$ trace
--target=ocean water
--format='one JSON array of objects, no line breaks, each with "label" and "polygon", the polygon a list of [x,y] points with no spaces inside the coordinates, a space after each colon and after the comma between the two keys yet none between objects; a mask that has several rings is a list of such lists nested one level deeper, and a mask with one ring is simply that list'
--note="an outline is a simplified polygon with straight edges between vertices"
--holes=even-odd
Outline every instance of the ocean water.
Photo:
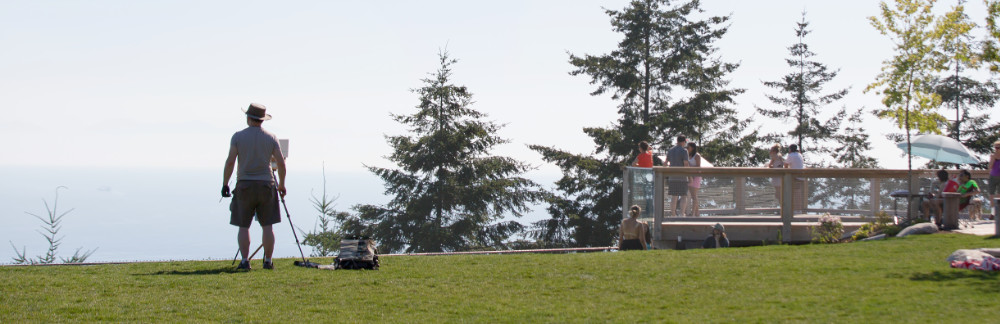
[{"label": "ocean water", "polygon": [[[6,167],[3,172],[5,180],[0,185],[0,216],[4,224],[0,229],[0,238],[5,243],[0,249],[0,263],[10,263],[15,255],[14,248],[27,250],[28,256],[44,255],[49,245],[41,234],[43,223],[27,213],[47,217],[45,201],[60,214],[69,211],[63,218],[59,235],[62,239],[57,256],[68,258],[79,248],[96,251],[87,261],[181,260],[232,259],[237,250],[236,227],[229,225],[229,198],[220,200],[221,169],[97,168]],[[345,210],[358,203],[383,204],[390,199],[382,194],[384,190],[382,181],[368,172],[344,173],[326,172],[327,195],[338,196],[336,209]],[[287,178],[289,193],[286,197],[288,211],[296,228],[306,231],[314,230],[319,215],[308,198],[321,195],[323,188],[323,172],[296,172],[292,171]],[[286,216],[282,210],[282,223],[274,225],[276,240],[275,257],[298,257],[299,253]],[[535,206],[533,212],[517,220],[523,223],[546,218],[544,206]],[[253,249],[260,243],[260,227],[254,224],[250,229]],[[303,245],[303,252],[309,257],[312,248]],[[54,206],[56,189],[60,186],[58,203]],[[549,181],[535,180],[548,188]],[[302,240],[302,230],[297,233]]]}]

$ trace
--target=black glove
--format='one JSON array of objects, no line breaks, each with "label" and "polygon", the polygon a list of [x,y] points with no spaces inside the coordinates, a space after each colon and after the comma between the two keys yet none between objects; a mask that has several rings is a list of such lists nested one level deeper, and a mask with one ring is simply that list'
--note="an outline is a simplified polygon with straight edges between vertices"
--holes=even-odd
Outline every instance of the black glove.
[{"label": "black glove", "polygon": [[228,185],[224,185],[221,192],[222,196],[223,197],[227,198],[232,196],[230,192],[230,189]]}]

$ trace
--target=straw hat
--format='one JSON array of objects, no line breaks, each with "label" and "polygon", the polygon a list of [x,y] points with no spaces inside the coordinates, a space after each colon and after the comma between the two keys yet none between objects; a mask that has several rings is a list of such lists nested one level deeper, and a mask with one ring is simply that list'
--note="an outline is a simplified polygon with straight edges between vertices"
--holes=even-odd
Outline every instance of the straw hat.
[{"label": "straw hat", "polygon": [[269,120],[272,118],[270,114],[266,114],[266,106],[256,103],[251,103],[248,108],[244,111],[248,117],[260,121],[264,121]]}]

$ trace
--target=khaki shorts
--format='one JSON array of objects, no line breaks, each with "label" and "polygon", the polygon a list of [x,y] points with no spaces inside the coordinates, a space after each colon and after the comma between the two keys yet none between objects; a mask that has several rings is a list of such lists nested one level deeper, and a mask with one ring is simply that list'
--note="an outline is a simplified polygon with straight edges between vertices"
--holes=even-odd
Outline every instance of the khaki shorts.
[{"label": "khaki shorts", "polygon": [[266,226],[281,222],[280,221],[279,203],[275,185],[272,181],[245,181],[238,181],[232,193],[233,197],[230,207],[231,213],[231,217],[230,224],[241,227],[249,227],[255,214],[261,226]]}]

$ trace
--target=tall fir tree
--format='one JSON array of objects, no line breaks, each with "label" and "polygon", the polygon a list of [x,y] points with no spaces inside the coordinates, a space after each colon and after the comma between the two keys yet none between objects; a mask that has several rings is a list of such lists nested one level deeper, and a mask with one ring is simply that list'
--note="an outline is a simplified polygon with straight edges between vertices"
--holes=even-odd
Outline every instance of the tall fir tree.
[{"label": "tall fir tree", "polygon": [[564,176],[555,183],[560,193],[549,197],[551,219],[536,222],[536,240],[579,246],[604,246],[612,243],[622,216],[622,167],[635,158],[637,144],[644,140],[662,147],[671,146],[673,135],[684,134],[703,143],[704,154],[712,153],[717,165],[733,165],[759,163],[765,154],[755,149],[756,132],[743,133],[748,121],[737,120],[735,110],[726,106],[742,89],[726,89],[725,75],[736,68],[737,64],[724,64],[711,56],[716,52],[713,43],[725,34],[726,28],[720,27],[729,17],[709,17],[704,20],[689,20],[702,12],[699,1],[693,0],[675,6],[668,0],[635,0],[621,10],[607,10],[613,30],[624,35],[617,49],[605,55],[570,55],[570,62],[575,68],[570,75],[587,75],[597,88],[591,95],[609,94],[618,102],[619,119],[607,127],[588,127],[583,130],[593,141],[596,147],[592,154],[576,154],[553,147],[530,145],[532,149],[542,154],[544,160],[560,167]]},{"label": "tall fir tree", "polygon": [[[773,137],[780,139],[789,136],[799,147],[801,152],[812,152],[815,157],[827,156],[838,148],[833,141],[843,118],[825,118],[821,115],[828,105],[844,97],[848,92],[847,88],[823,94],[823,87],[837,76],[840,70],[831,70],[824,64],[811,60],[816,54],[810,50],[804,39],[811,32],[808,28],[809,24],[803,11],[801,21],[796,24],[795,33],[799,41],[788,48],[790,57],[785,60],[792,71],[784,76],[780,80],[763,82],[765,86],[778,90],[781,95],[767,95],[768,99],[781,108],[767,108],[757,107],[757,111],[763,115],[780,121],[792,127],[783,133],[769,134]],[[821,165],[823,161],[812,159],[811,164]]]},{"label": "tall fir tree", "polygon": [[1000,26],[998,26],[997,21],[1000,16],[1000,0],[983,0],[986,7],[986,30],[987,34],[983,42],[981,57],[986,64],[988,64],[989,70],[993,73],[1000,73],[1000,43]]},{"label": "tall fir tree", "polygon": [[500,221],[507,215],[520,217],[532,203],[541,201],[544,193],[536,183],[521,176],[532,168],[527,164],[508,157],[488,155],[493,148],[508,141],[495,135],[502,126],[484,119],[488,116],[472,108],[472,95],[466,87],[451,84],[452,67],[456,62],[444,52],[439,54],[440,68],[428,78],[423,80],[424,86],[413,91],[420,96],[416,112],[410,115],[392,115],[394,120],[409,127],[410,135],[386,136],[394,152],[386,158],[401,168],[397,169],[368,166],[369,170],[384,180],[387,195],[394,197],[386,206],[360,205],[354,207],[358,214],[341,220],[344,230],[374,236],[383,251],[427,252],[458,251],[479,248],[504,248],[505,240],[524,229],[522,225],[514,221]]},{"label": "tall fir tree", "polygon": [[[947,110],[952,110],[947,114],[955,118],[952,123],[944,124],[943,132],[961,142],[974,152],[984,155],[992,154],[992,143],[1000,139],[1000,122],[992,120],[990,114],[1000,98],[1000,87],[994,82],[990,80],[982,82],[966,77],[953,75],[936,81],[933,88],[942,99],[942,105]],[[982,163],[976,168],[987,168],[986,163]]]},{"label": "tall fir tree", "polygon": [[[868,155],[872,148],[869,140],[869,136],[862,125],[863,121],[862,116],[866,109],[862,108],[852,113],[847,119],[841,130],[837,132],[833,135],[833,141],[840,143],[838,148],[830,153],[836,165],[845,168],[879,168],[878,160]],[[846,109],[843,109],[833,118],[842,119],[846,116]]]},{"label": "tall fir tree", "polygon": [[[1000,128],[1000,123],[991,124],[989,112],[1000,97],[996,83],[991,80],[981,82],[969,77],[970,72],[975,72],[981,67],[985,54],[978,51],[979,44],[970,33],[979,26],[972,22],[964,10],[964,1],[960,1],[941,19],[951,27],[944,30],[942,46],[942,52],[948,58],[950,75],[933,83],[933,91],[942,98],[942,108],[946,111],[945,115],[954,117],[951,123],[945,124],[945,132],[951,137],[961,142],[974,151],[984,155],[992,153],[992,143],[998,139]],[[978,166],[985,168],[985,164]]]}]

